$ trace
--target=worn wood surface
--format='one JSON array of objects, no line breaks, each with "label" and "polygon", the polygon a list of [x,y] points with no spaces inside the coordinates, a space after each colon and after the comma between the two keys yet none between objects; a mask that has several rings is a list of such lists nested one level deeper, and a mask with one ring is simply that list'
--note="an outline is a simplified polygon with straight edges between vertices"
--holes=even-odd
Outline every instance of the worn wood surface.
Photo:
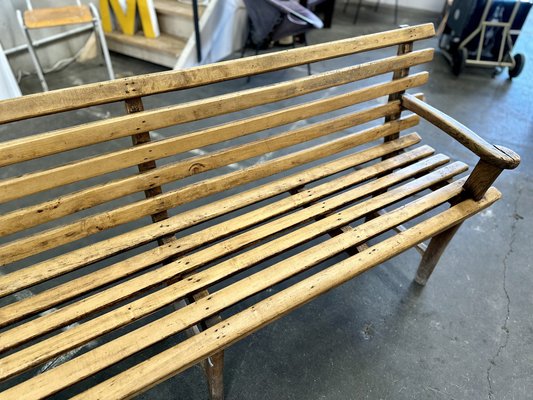
[{"label": "worn wood surface", "polygon": [[[35,265],[29,268],[0,277],[0,296],[4,296],[51,277],[45,272],[59,266],[72,270],[80,268],[127,249],[139,246],[164,235],[171,234],[257,202],[265,200],[298,186],[324,178],[371,160],[396,149],[410,146],[417,143],[421,138],[415,134],[409,134],[394,142],[376,146],[367,150],[335,160],[260,186],[172,217],[163,224],[153,224],[77,250]],[[99,286],[114,281],[105,276],[114,277],[114,273],[102,273],[104,279],[96,279],[95,275],[63,286],[63,290],[57,290],[46,302],[40,294],[17,303],[19,306],[13,309],[0,309],[1,320],[9,322],[34,310],[39,311],[53,305],[77,295],[82,294]],[[419,149],[406,153],[401,159],[410,162],[431,154],[434,150],[424,145]],[[167,249],[156,248],[149,257],[158,256],[152,262],[159,262],[173,254],[174,248]],[[136,259],[129,265],[117,266],[118,271],[128,271],[131,267],[143,265]],[[284,212],[279,203],[276,212]],[[385,163],[375,168],[387,168]],[[278,214],[266,214],[264,217],[273,216]],[[402,166],[401,162],[393,165]]]},{"label": "worn wood surface", "polygon": [[[419,121],[415,115],[401,120],[365,130],[303,150],[240,170],[200,181],[163,194],[154,198],[140,201],[108,211],[79,219],[74,222],[55,228],[0,246],[0,266],[79,239],[104,230],[139,219],[143,216],[154,214],[182,204],[250,182],[266,177],[295,166],[295,162],[307,162],[321,158],[328,154],[333,154],[382,137],[397,129],[403,130],[416,125]],[[96,187],[99,197],[113,197],[122,190],[127,190],[128,186],[122,182],[114,187],[108,185]],[[93,199],[88,198],[86,193],[82,198],[82,202],[69,202],[66,196],[61,205],[71,207],[68,214],[87,207]],[[130,180],[138,190],[144,190],[146,181],[133,176]],[[160,176],[156,174],[159,178],[155,178],[151,181],[155,185],[160,183]],[[50,212],[57,212],[59,205],[55,203]],[[172,177],[172,166],[167,168],[168,176]],[[272,139],[283,143],[284,138]],[[54,268],[59,275],[60,268]],[[316,131],[318,135],[324,132]],[[70,196],[77,196],[76,192]],[[189,168],[198,164],[194,163]],[[348,119],[347,124],[351,123]]]},{"label": "worn wood surface", "polygon": [[[134,352],[186,328],[207,314],[218,312],[234,303],[312,266],[374,235],[378,232],[416,216],[457,195],[461,190],[461,180],[388,214],[387,218],[379,217],[349,232],[338,236],[310,249],[233,284],[203,299],[113,341],[102,345],[86,354],[35,377],[1,394],[0,398],[15,395],[37,398],[41,398],[55,393],[63,387],[68,386]],[[300,302],[293,300],[279,308],[269,308],[273,318],[283,315],[290,310],[375,265],[373,262],[377,256],[381,262],[423,240],[428,238],[487,206],[499,197],[497,191],[491,190],[491,195],[479,203],[469,200],[398,235],[375,246],[355,257],[359,257],[357,264],[351,259],[314,275],[303,284],[296,284],[287,290],[294,296],[302,296]],[[188,344],[196,338],[201,339],[203,343],[194,350],[190,348],[188,357],[181,357],[173,361],[173,374],[181,369],[180,365],[184,360],[192,359],[196,362],[208,355],[214,350],[224,347],[219,345],[205,354],[200,350],[207,342],[205,333],[183,342]],[[228,338],[227,327],[232,332],[236,317],[231,317],[222,323],[225,328],[213,327],[204,332],[215,333],[213,340],[219,344]],[[115,397],[113,390],[128,390],[113,378],[103,384],[110,395]],[[245,324],[252,332],[258,319],[251,318]],[[145,375],[140,385],[145,389],[153,379]],[[228,344],[243,336],[243,332],[238,329]],[[164,367],[154,374],[166,376]],[[129,374],[141,367],[135,367],[124,373]],[[101,389],[101,384],[92,389],[93,393]],[[247,257],[241,257],[241,262],[247,263]],[[212,275],[213,271],[207,270],[205,274]],[[130,381],[123,377],[119,382]],[[193,278],[191,282],[201,283]],[[313,281],[313,285],[308,285],[309,280]],[[155,356],[151,360],[160,358]]]},{"label": "worn wood surface", "polygon": [[[72,304],[57,311],[31,321],[0,337],[0,351],[4,350],[52,330],[68,324],[79,318],[144,290],[194,270],[220,257],[228,255],[253,243],[309,220],[327,213],[377,190],[390,186],[421,172],[429,170],[447,161],[444,156],[434,156],[379,179],[275,220],[221,242],[212,245],[191,255],[186,255],[158,269],[98,293],[76,304]],[[273,207],[268,206],[243,215],[226,223],[222,223],[182,239],[177,239],[171,247],[175,249],[175,255],[190,250],[244,228],[267,218]],[[450,177],[464,171],[464,165],[453,164],[432,174],[428,174],[426,180],[419,181],[415,184],[406,184],[373,202],[367,201],[365,205],[366,209],[377,210],[384,198],[388,201],[396,201],[417,191],[428,180],[435,179],[440,182],[443,175]],[[377,172],[371,169],[364,172],[353,173],[347,180],[342,180],[335,185],[317,189],[319,196],[313,196],[313,191],[307,191],[274,205],[285,208],[311,202],[310,197],[319,198],[375,176]],[[308,236],[298,240],[308,240],[339,226],[339,220],[334,214],[319,221],[319,225],[313,224],[314,230],[309,228]],[[300,242],[292,243],[288,240],[281,240],[278,249],[270,243],[255,250],[258,261],[290,248]],[[145,253],[129,262],[138,269],[141,261],[145,266],[149,259]],[[119,277],[124,275],[124,262],[117,270]],[[52,289],[50,296],[56,295]],[[71,334],[69,341],[73,342]]]},{"label": "worn wood surface", "polygon": [[[402,55],[407,54],[413,51],[413,42],[411,41],[398,45],[397,55]],[[404,68],[401,68],[394,71],[392,80],[395,81],[404,78],[409,75],[409,68],[408,67]],[[395,101],[400,99],[403,92],[399,91],[394,93],[389,94],[388,102]],[[399,119],[401,115],[401,109],[400,111],[385,118],[385,122]],[[395,132],[394,134],[386,136],[383,140],[388,141],[393,140],[399,137],[399,132]]]},{"label": "worn wood surface", "polygon": [[416,274],[415,279],[416,282],[421,285],[425,285],[437,264],[445,249],[461,225],[460,223],[445,230],[432,238],[426,250],[423,255]]},{"label": "worn wood surface", "polygon": [[[446,229],[450,223],[457,224],[489,206],[499,199],[500,193],[492,187],[486,198],[479,202],[467,200],[421,223],[394,237],[385,240],[371,247],[367,250],[314,275],[286,289],[227,319],[222,327],[215,326],[198,336],[180,344],[98,385],[79,395],[77,399],[98,399],[106,395],[119,399],[132,397],[184,370],[206,355],[217,349],[226,347],[326,292],[373,267],[377,259],[381,263],[410,248],[416,243],[427,239]],[[293,265],[303,262],[302,258],[298,258],[298,262],[293,262]],[[348,232],[346,236],[354,234]]]},{"label": "worn wood surface", "polygon": [[405,93],[402,97],[402,105],[409,110],[414,112],[443,131],[448,134],[480,157],[485,162],[501,169],[512,169],[517,167],[520,162],[520,157],[513,151],[502,146],[491,145],[478,135],[462,124],[440,111],[421,100]]},{"label": "worn wood surface", "polygon": [[[290,123],[354,105],[363,102],[378,98],[398,90],[411,88],[426,84],[428,77],[427,71],[396,81],[382,83],[359,89],[352,92],[329,97],[258,115],[198,131],[149,143],[143,142],[143,146],[108,153],[10,179],[0,181],[0,201],[8,201],[35,193],[98,176],[142,163],[145,163],[221,142]],[[7,158],[13,158],[11,154],[3,154]],[[399,104],[399,102],[391,102],[390,106]]]},{"label": "worn wood surface", "polygon": [[91,12],[88,6],[83,5],[81,6],[69,6],[49,8],[36,8],[32,10],[28,10],[24,11],[24,21],[26,26],[30,29],[35,29],[55,27],[76,24],[84,24],[91,23],[93,19]]},{"label": "worn wood surface", "polygon": [[480,200],[486,192],[502,172],[502,169],[487,162],[482,159],[477,163],[469,177],[465,183],[465,192],[476,200]]},{"label": "worn wood surface", "polygon": [[[47,398],[165,339],[185,331],[193,336],[79,395],[84,398],[129,398],[203,359],[212,399],[223,396],[223,348],[332,288],[409,248],[423,248],[423,241],[431,238],[415,280],[425,282],[460,223],[499,199],[500,193],[490,187],[503,169],[517,167],[520,157],[503,147],[491,146],[461,124],[404,91],[427,83],[428,72],[410,73],[410,67],[432,60],[433,49],[413,51],[413,42],[431,36],[434,28],[429,24],[185,70],[118,80],[0,102],[0,121],[12,121],[125,99],[127,115],[20,137],[0,144],[0,164],[8,172],[0,182],[0,199],[9,209],[0,216],[0,265],[9,268],[0,277],[0,296],[5,304],[0,310],[0,381],[25,373],[24,380],[0,394],[2,398]],[[398,46],[397,55],[293,80],[145,111],[142,96],[194,87],[388,46]],[[418,133],[398,134],[417,125],[422,116],[482,158],[468,177],[459,177],[468,167],[422,144]],[[132,137],[133,146],[28,171],[35,164],[46,165],[53,155],[127,137]],[[232,307],[291,278],[290,287],[232,316]],[[32,369],[90,343],[92,348],[35,377]],[[197,131],[178,126],[176,135],[165,131],[162,140],[151,141],[150,131],[202,120]],[[344,261],[301,278],[301,273],[348,250],[351,255]],[[39,284],[36,295],[25,298],[9,295]],[[262,105],[291,100],[273,111],[261,111]],[[363,80],[391,73],[388,81],[369,84]],[[147,225],[124,231],[128,225],[145,218]],[[61,247],[65,253],[48,259],[47,251]],[[236,110],[249,116],[243,119],[228,118]],[[224,310],[230,317],[222,322],[217,316]],[[20,162],[24,174],[12,174]],[[75,192],[68,185],[83,182]],[[402,225],[415,219],[416,223],[408,229]],[[281,262],[264,263],[276,256]],[[403,109],[416,113],[401,116]]]},{"label": "worn wood surface", "polygon": [[132,135],[140,131],[151,131],[187,122],[200,120],[287,99],[390,72],[399,67],[410,66],[425,63],[432,60],[434,49],[425,49],[401,56],[396,56],[344,68],[331,72],[327,72],[263,87],[255,88],[194,101],[174,106],[169,106],[125,116],[113,118],[13,140],[3,143],[0,148],[0,166],[12,164],[94,144]]},{"label": "worn wood surface", "polygon": [[53,91],[46,94],[37,94],[0,102],[0,122],[6,122],[100,104],[120,101],[132,97],[144,96],[177,90],[197,87],[203,85],[247,76],[252,73],[262,73],[342,56],[395,45],[408,41],[425,39],[434,36],[434,25],[430,23],[416,26],[352,38],[279,52],[250,57],[197,67],[181,71],[172,71],[127,78]]}]

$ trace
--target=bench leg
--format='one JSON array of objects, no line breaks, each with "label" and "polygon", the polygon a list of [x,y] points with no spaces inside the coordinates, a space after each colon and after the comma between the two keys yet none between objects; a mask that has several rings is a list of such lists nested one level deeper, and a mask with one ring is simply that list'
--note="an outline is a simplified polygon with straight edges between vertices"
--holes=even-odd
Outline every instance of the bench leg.
[{"label": "bench leg", "polygon": [[217,353],[204,360],[204,368],[207,378],[208,387],[209,391],[209,396],[210,400],[223,400],[224,398],[223,370],[224,364],[224,350]]},{"label": "bench leg", "polygon": [[[223,370],[224,364],[224,351],[221,351],[203,360],[200,364],[206,375],[208,386],[210,400],[224,400]],[[201,332],[199,325],[194,325],[186,330],[187,337],[191,337],[196,335]],[[221,321],[221,317],[217,315],[202,322],[207,328]],[[174,308],[177,310],[187,306],[187,302],[183,299],[173,303]],[[196,299],[207,296],[208,292],[205,290],[195,295]],[[192,296],[188,301],[196,301]]]},{"label": "bench leg", "polygon": [[426,283],[447,246],[459,228],[461,224],[458,224],[440,233],[432,238],[423,256],[418,268],[415,279],[416,282],[421,285],[425,285]]}]

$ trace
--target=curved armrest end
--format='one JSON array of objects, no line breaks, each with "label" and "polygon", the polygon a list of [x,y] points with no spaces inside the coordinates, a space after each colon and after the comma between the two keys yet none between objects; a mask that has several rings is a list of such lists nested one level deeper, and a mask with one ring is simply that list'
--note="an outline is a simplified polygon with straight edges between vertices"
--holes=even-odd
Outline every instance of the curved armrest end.
[{"label": "curved armrest end", "polygon": [[502,157],[502,162],[506,165],[502,168],[507,169],[515,169],[520,164],[521,160],[520,156],[517,153],[510,149],[500,145],[494,145],[494,147],[505,157]]},{"label": "curved armrest end", "polygon": [[469,149],[483,160],[488,163],[498,168],[505,169],[514,169],[520,164],[520,157],[513,151],[504,147],[490,144],[481,137],[465,126],[446,114],[436,109],[420,99],[407,93],[402,95],[402,106],[407,109],[415,113],[442,130]]}]

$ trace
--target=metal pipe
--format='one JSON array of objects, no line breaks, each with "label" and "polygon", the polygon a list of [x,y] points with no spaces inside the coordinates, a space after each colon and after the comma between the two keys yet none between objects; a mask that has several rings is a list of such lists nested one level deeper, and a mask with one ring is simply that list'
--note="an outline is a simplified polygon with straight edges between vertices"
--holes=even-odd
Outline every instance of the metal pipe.
[{"label": "metal pipe", "polygon": [[100,21],[100,17],[97,9],[95,5],[91,3],[89,5],[91,12],[93,16],[93,23],[95,34],[99,37],[100,48],[102,52],[106,66],[110,81],[116,78],[115,77],[108,49],[104,32]]},{"label": "metal pipe", "polygon": [[[33,42],[34,47],[36,48],[67,37],[77,35],[82,33],[93,29],[92,25],[87,25],[67,31],[45,38],[37,40]],[[24,44],[3,50],[7,56],[27,50],[28,50],[28,44]]]},{"label": "metal pipe", "polygon": [[481,58],[483,47],[484,42],[485,38],[486,26],[483,22],[482,26],[481,33],[479,41],[476,59],[478,62]]},{"label": "metal pipe", "polygon": [[509,62],[502,62],[498,63],[494,61],[479,60],[481,61],[469,59],[465,61],[466,64],[471,65],[486,66],[493,67],[497,66],[504,67],[509,67],[514,65],[513,63]]},{"label": "metal pipe", "polygon": [[473,38],[479,34],[482,28],[487,21],[486,21],[490,8],[492,4],[492,0],[488,0],[488,1],[484,9],[481,19],[480,18],[481,23],[478,27],[459,44],[458,48],[460,49],[466,46]]},{"label": "metal pipe", "polygon": [[31,37],[27,28],[24,23],[24,22],[21,10],[16,10],[16,14],[18,22],[26,38],[29,52],[31,58],[36,70],[39,79],[44,92],[48,91],[48,86],[44,77],[44,73],[41,65],[36,54],[35,48],[34,48]]},{"label": "metal pipe", "polygon": [[199,64],[202,62],[202,58],[201,39],[199,23],[198,0],[192,0],[193,16],[194,23],[195,39],[196,44],[197,60]]}]

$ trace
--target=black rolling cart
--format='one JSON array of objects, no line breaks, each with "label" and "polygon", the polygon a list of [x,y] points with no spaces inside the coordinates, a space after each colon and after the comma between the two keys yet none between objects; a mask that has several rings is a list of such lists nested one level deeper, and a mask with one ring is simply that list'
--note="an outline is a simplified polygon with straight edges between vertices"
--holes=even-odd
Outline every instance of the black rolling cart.
[{"label": "black rolling cart", "polygon": [[510,78],[517,77],[521,72],[525,63],[525,56],[519,53],[513,55],[512,51],[521,29],[533,4],[531,0],[454,0],[447,12],[446,23],[439,42],[439,46],[450,62],[454,75],[460,75],[464,68],[469,65],[495,68],[495,73],[501,72],[507,66]]}]

